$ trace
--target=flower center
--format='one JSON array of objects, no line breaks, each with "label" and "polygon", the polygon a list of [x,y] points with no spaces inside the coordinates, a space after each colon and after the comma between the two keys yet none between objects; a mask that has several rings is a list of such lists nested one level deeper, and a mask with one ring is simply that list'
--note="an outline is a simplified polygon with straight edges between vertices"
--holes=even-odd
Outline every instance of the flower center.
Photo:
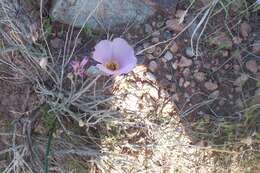
[{"label": "flower center", "polygon": [[106,65],[105,65],[107,69],[111,70],[112,71],[118,70],[119,68],[119,64],[114,61],[110,60],[107,64],[106,62]]}]

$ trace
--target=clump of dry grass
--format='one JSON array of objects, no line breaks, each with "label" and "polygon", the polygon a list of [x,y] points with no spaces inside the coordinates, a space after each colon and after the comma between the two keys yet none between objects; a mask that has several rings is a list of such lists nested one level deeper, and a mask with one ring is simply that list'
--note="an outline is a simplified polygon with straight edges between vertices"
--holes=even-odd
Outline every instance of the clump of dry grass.
[{"label": "clump of dry grass", "polygon": [[[4,65],[10,75],[20,75],[22,80],[26,80],[30,81],[39,98],[39,103],[34,109],[22,114],[19,119],[13,122],[14,130],[10,136],[13,136],[11,148],[1,153],[10,153],[10,162],[3,172],[41,172],[49,170],[56,170],[60,171],[65,170],[66,163],[62,162],[65,158],[69,163],[68,169],[88,170],[87,166],[92,164],[100,155],[98,141],[94,135],[89,129],[95,128],[99,123],[108,119],[113,119],[117,113],[109,107],[110,97],[104,92],[111,86],[100,75],[88,77],[85,81],[81,81],[74,76],[71,77],[70,68],[70,62],[74,55],[75,49],[75,44],[71,50],[70,45],[76,42],[83,27],[78,33],[74,42],[72,42],[72,34],[74,30],[73,26],[70,26],[67,32],[63,52],[57,57],[53,57],[52,51],[47,41],[43,27],[42,12],[43,7],[40,5],[41,30],[34,27],[38,23],[33,23],[32,19],[28,16],[24,12],[18,1],[1,1],[0,6],[0,29],[2,45],[0,62]],[[84,128],[87,133],[80,135],[73,132],[73,128],[68,129],[68,125],[73,122],[81,132]],[[43,128],[39,133],[45,133],[49,138],[39,135],[31,135],[38,131],[34,128]],[[64,134],[66,138],[61,138],[61,134],[57,134],[57,125]],[[15,53],[20,57],[18,62],[12,60]],[[26,129],[21,134],[17,131],[18,127]],[[82,161],[74,161],[75,157],[79,157]],[[41,123],[42,117],[44,118],[45,125]],[[41,61],[48,62],[42,66]],[[50,156],[49,160],[42,161]],[[79,125],[86,127],[80,129]],[[86,167],[84,160],[88,162]],[[52,138],[53,135],[59,136]],[[21,122],[21,126],[17,125]]]}]

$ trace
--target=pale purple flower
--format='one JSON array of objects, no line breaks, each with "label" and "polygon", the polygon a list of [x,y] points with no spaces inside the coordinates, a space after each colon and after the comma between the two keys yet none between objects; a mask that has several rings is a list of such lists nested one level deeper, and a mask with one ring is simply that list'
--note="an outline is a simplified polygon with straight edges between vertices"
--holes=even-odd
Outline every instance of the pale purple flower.
[{"label": "pale purple flower", "polygon": [[71,62],[71,65],[73,69],[74,74],[81,76],[79,77],[84,77],[85,71],[85,67],[88,61],[88,58],[86,57],[85,56],[82,60],[82,61],[75,60]]},{"label": "pale purple flower", "polygon": [[103,40],[98,43],[95,47],[95,50],[93,54],[93,59],[100,63],[97,66],[99,69],[109,75],[114,75],[114,76],[128,73],[129,72],[134,68],[137,62],[137,58],[135,57],[134,50],[124,39],[120,38],[116,38],[112,41],[108,40]]}]

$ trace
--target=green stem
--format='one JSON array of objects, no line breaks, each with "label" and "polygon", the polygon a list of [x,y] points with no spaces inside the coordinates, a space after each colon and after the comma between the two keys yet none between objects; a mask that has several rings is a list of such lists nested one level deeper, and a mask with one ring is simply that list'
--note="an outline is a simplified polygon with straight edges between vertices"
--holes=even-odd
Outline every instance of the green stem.
[{"label": "green stem", "polygon": [[45,157],[44,164],[44,173],[48,173],[48,159],[50,151],[51,143],[53,138],[53,134],[55,129],[56,121],[56,119],[55,119],[52,124],[51,128],[49,132],[48,141],[46,147]]}]

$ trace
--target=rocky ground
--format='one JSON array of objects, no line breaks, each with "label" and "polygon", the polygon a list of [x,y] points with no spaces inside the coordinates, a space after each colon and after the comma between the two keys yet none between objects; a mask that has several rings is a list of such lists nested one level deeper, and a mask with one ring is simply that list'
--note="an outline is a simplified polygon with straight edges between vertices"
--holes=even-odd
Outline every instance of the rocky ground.
[{"label": "rocky ground", "polygon": [[[116,81],[115,86],[120,85],[117,89],[123,93],[125,97],[119,107],[127,112],[142,112],[144,119],[148,119],[151,114],[166,118],[170,127],[166,128],[167,125],[162,126],[171,131],[170,134],[179,136],[178,140],[175,138],[171,141],[168,133],[163,130],[157,133],[154,145],[165,146],[164,151],[160,150],[159,153],[154,147],[149,156],[151,160],[157,160],[152,157],[159,157],[162,161],[165,156],[167,160],[151,170],[171,172],[243,172],[239,165],[239,154],[233,151],[235,156],[229,162],[229,168],[218,164],[214,155],[219,152],[209,149],[210,145],[223,144],[221,140],[225,139],[226,132],[220,126],[216,121],[229,120],[234,122],[241,118],[241,112],[249,106],[254,105],[257,98],[258,90],[259,66],[258,62],[259,50],[258,38],[259,32],[258,25],[251,21],[245,20],[241,20],[232,28],[233,36],[228,35],[221,27],[214,26],[214,32],[209,30],[205,37],[201,40],[199,51],[197,56],[191,47],[190,42],[194,28],[190,29],[179,36],[178,34],[181,33],[188,24],[187,21],[179,24],[180,18],[184,17],[188,18],[190,14],[185,14],[185,10],[177,9],[175,16],[167,17],[158,16],[158,19],[153,20],[137,29],[139,33],[135,32],[129,34],[127,39],[132,40],[140,35],[149,35],[146,39],[136,45],[137,52],[141,55],[139,60],[145,67],[137,67],[132,74],[135,78],[121,81]],[[203,129],[211,133],[220,133],[211,136],[211,134],[203,135]],[[165,115],[164,111],[170,107],[175,107]],[[203,126],[198,127],[196,123],[202,119]],[[140,68],[147,77],[140,76]],[[198,148],[191,147],[190,144],[196,144]],[[219,151],[221,153],[229,152],[224,149]],[[170,39],[165,45],[163,41]],[[254,112],[255,117],[260,112]],[[181,147],[177,147],[176,140]],[[161,110],[160,105],[165,105]],[[189,154],[189,159],[184,156]],[[161,99],[167,101],[162,103]],[[176,146],[173,148],[167,148],[171,146]],[[253,127],[256,131],[258,127]],[[205,146],[207,150],[202,150]],[[200,161],[196,160],[200,157]]]}]

